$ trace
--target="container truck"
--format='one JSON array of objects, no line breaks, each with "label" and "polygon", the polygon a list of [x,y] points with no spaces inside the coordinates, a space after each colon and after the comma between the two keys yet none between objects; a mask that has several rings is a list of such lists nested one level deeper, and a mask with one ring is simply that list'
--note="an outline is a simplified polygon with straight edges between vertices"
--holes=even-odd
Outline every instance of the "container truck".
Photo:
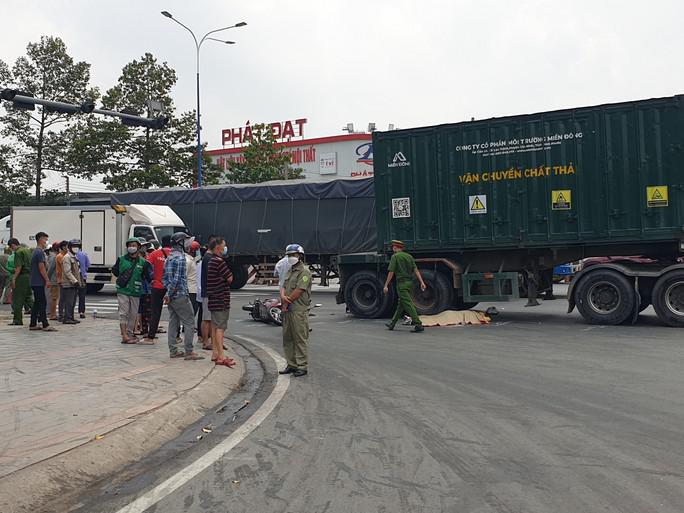
[{"label": "container truck", "polygon": [[211,186],[200,189],[175,188],[154,190],[141,190],[111,194],[112,205],[126,205],[140,203],[170,206],[186,222],[193,234],[203,242],[211,234],[219,234],[226,238],[228,245],[228,261],[234,276],[232,288],[239,289],[248,282],[248,266],[260,263],[276,262],[288,244],[296,242],[302,245],[307,253],[307,261],[324,280],[335,273],[329,263],[339,253],[372,251],[376,248],[375,200],[372,180],[351,180],[347,179],[320,183],[310,183],[294,180],[256,184]]},{"label": "container truck", "polygon": [[[415,287],[414,298],[421,313],[435,313],[448,308],[465,309],[483,301],[503,301],[527,296],[529,305],[536,305],[539,293],[552,287],[553,267],[588,257],[613,256],[608,261],[587,267],[576,275],[568,291],[569,312],[576,308],[589,323],[613,325],[635,321],[639,312],[651,303],[660,319],[668,325],[684,327],[684,190],[684,96],[678,96],[386,132],[373,133],[375,190],[378,250],[337,257],[341,286],[337,302],[345,302],[353,314],[371,319],[388,315],[396,301],[394,294],[382,295],[392,239],[402,239],[416,259],[429,288],[423,293]],[[638,255],[646,258],[614,258],[618,255]]]},{"label": "container truck", "polygon": [[35,243],[35,235],[39,230],[48,233],[51,241],[80,239],[84,251],[88,253],[91,264],[88,274],[88,289],[92,292],[98,291],[111,280],[110,270],[119,255],[125,251],[125,240],[130,237],[142,237],[148,240],[160,240],[166,235],[171,235],[177,231],[187,231],[187,228],[179,216],[167,206],[147,205],[116,206],[116,210],[108,205],[48,206],[38,207],[13,207],[11,215],[11,234],[21,242],[30,246]]}]

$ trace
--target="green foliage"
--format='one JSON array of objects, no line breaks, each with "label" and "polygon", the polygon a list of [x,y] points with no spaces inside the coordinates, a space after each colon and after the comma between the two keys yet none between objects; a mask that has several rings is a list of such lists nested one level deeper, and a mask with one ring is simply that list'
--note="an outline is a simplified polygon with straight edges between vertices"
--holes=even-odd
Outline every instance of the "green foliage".
[{"label": "green foliage", "polygon": [[292,168],[290,156],[276,142],[270,126],[262,124],[257,124],[251,126],[252,134],[251,142],[243,151],[244,161],[231,163],[227,176],[231,183],[258,183],[275,180],[281,180],[301,178],[303,170],[299,168]]},{"label": "green foliage", "polygon": [[[79,104],[87,100],[95,100],[99,95],[98,89],[89,88],[90,76],[90,65],[84,62],[76,62],[68,53],[65,43],[58,37],[43,36],[39,43],[28,43],[26,56],[18,57],[11,69],[0,60],[0,80],[3,84],[10,85],[44,99]],[[64,170],[63,137],[61,131],[75,125],[76,117],[57,113],[52,113],[39,106],[33,111],[14,110],[8,102],[3,102],[5,114],[0,117],[1,133],[7,139],[14,154],[11,164],[16,171],[12,173],[20,175],[20,183],[23,184],[29,179],[36,189],[36,197],[40,200],[45,169]]]},{"label": "green foliage", "polygon": [[[147,104],[148,99],[157,100],[162,104],[165,116],[170,117],[170,123],[162,130],[123,126],[119,121],[92,117],[79,124],[74,132],[68,158],[72,168],[80,170],[78,175],[89,178],[101,175],[108,189],[121,191],[139,188],[190,186],[195,184],[196,149],[195,144],[195,113],[191,111],[176,116],[171,91],[177,80],[175,71],[165,63],[159,64],[153,54],[147,53],[139,60],[135,60],[125,66],[117,84],[106,92],[102,99],[105,108],[118,111],[129,108],[144,116],[152,116]],[[204,183],[209,184],[217,183],[222,171],[206,156],[203,160]]]},{"label": "green foliage", "polygon": [[5,215],[4,211],[8,211],[10,206],[22,203],[28,199],[29,195],[27,190],[31,183],[31,175],[18,171],[14,162],[12,161],[13,151],[11,147],[7,145],[0,145],[0,183],[2,183],[2,187],[0,187],[0,215]]}]

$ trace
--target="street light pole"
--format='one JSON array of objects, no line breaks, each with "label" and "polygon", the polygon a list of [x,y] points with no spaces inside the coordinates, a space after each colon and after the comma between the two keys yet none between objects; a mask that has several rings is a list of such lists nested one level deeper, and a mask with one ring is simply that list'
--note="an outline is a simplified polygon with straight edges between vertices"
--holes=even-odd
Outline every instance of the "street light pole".
[{"label": "street light pole", "polygon": [[199,41],[192,30],[175,18],[167,11],[161,11],[162,15],[172,20],[187,30],[192,35],[196,48],[196,88],[197,110],[196,128],[197,140],[197,187],[201,188],[203,183],[202,168],[201,122],[200,99],[200,50],[204,41],[209,40],[219,42],[226,44],[234,44],[234,41],[224,41],[211,37],[207,37],[212,34],[232,28],[247,26],[247,22],[242,22],[226,27],[210,31],[203,36]]}]

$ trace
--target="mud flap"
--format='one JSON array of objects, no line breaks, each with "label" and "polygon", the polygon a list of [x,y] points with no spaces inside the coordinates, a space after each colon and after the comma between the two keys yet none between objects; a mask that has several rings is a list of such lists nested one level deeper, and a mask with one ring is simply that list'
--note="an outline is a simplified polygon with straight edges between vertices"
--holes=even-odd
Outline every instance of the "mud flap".
[{"label": "mud flap", "polygon": [[639,291],[639,278],[638,276],[634,278],[635,295],[635,299],[634,310],[633,315],[631,320],[631,324],[636,324],[639,314],[639,310],[641,303],[641,295]]}]

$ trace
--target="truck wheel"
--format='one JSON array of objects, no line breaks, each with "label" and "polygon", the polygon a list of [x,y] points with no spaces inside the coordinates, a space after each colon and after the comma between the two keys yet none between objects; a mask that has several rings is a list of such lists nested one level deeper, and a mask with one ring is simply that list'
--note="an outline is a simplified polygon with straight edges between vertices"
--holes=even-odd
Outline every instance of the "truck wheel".
[{"label": "truck wheel", "polygon": [[420,271],[427,286],[426,291],[421,291],[418,281],[414,279],[413,297],[414,303],[419,315],[432,315],[437,314],[449,308],[452,302],[453,288],[445,275],[437,271],[429,270]]},{"label": "truck wheel", "polygon": [[583,278],[579,284],[575,293],[575,300],[580,313],[590,324],[618,325],[628,320],[633,315],[636,301],[636,295],[633,287],[627,278],[619,273],[611,270],[597,270]]},{"label": "truck wheel", "polygon": [[658,317],[665,323],[670,326],[677,327],[684,327],[684,270],[676,270],[666,274],[658,279],[653,290],[652,297],[652,303]]},{"label": "truck wheel", "polygon": [[249,276],[248,269],[246,265],[235,265],[231,267],[231,271],[233,275],[233,280],[230,286],[231,290],[237,290],[243,288],[246,284],[248,280]]},{"label": "truck wheel", "polygon": [[86,292],[89,294],[93,294],[98,292],[104,288],[104,284],[102,283],[89,283],[87,284],[86,285]]},{"label": "truck wheel", "polygon": [[358,317],[365,318],[379,318],[386,314],[394,303],[395,296],[392,292],[386,296],[383,292],[383,284],[375,272],[367,270],[362,270],[351,275],[348,279],[345,288],[345,297],[347,306],[352,314]]}]

